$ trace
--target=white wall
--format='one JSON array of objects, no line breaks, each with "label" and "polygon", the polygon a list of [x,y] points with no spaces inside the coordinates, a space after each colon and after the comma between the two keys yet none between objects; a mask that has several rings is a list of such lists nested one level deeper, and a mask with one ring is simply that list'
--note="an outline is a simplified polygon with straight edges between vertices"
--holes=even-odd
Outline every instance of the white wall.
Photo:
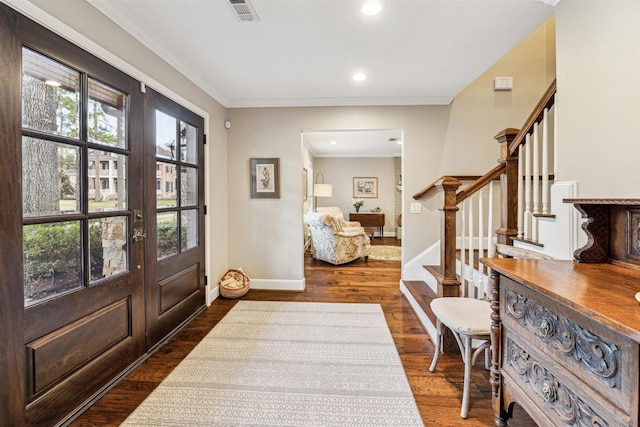
[{"label": "white wall", "polygon": [[[395,226],[394,222],[395,214],[395,162],[393,157],[381,158],[343,158],[329,157],[327,158],[315,158],[315,173],[322,172],[325,178],[325,182],[333,185],[333,194],[331,198],[318,198],[318,206],[336,206],[340,208],[348,221],[348,213],[355,211],[352,203],[353,199],[353,177],[378,177],[378,198],[363,198],[364,203],[359,212],[368,212],[379,206],[385,215],[385,223],[384,230],[386,234],[395,234]],[[376,236],[378,231],[376,228]]]},{"label": "white wall", "polygon": [[557,88],[556,107],[558,158],[558,174],[561,181],[573,180],[578,181],[578,197],[610,197],[635,198],[640,197],[640,169],[637,164],[640,157],[640,1],[602,1],[588,0],[578,1],[564,0],[556,7],[557,37]]}]

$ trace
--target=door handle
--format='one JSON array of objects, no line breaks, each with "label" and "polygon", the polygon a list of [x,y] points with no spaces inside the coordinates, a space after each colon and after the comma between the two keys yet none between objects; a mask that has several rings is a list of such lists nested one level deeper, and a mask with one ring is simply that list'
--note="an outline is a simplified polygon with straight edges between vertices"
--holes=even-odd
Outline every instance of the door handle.
[{"label": "door handle", "polygon": [[141,228],[134,228],[132,237],[134,242],[141,242],[144,238],[148,237],[146,235]]}]

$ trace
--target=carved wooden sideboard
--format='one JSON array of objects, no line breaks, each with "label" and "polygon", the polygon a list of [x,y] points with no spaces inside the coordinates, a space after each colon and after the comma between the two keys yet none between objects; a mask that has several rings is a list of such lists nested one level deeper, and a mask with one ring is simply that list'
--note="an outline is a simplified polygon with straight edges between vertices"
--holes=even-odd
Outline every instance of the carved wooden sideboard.
[{"label": "carved wooden sideboard", "polygon": [[[583,226],[589,238],[587,245],[575,252],[576,261],[506,259],[482,259],[483,263],[491,268],[492,304],[492,348],[491,379],[496,426],[506,426],[515,402],[519,404],[541,426],[640,426],[639,372],[640,362],[640,306],[634,296],[640,289],[640,270],[633,255],[639,249],[638,238],[640,202],[635,200],[571,200],[587,220]],[[589,216],[595,211],[599,217]]]}]

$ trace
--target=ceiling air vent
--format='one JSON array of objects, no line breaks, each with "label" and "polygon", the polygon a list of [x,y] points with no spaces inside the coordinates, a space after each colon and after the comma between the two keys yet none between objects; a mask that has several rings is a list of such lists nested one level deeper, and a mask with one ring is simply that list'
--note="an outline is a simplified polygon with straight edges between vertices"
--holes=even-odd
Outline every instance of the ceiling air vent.
[{"label": "ceiling air vent", "polygon": [[254,8],[248,0],[228,0],[234,11],[235,16],[239,21],[246,22],[256,21],[259,20]]}]

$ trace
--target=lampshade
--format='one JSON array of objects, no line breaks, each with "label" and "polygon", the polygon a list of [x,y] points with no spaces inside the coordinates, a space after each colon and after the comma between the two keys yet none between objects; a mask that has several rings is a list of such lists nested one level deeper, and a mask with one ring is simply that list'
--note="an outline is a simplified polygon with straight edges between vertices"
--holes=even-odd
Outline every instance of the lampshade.
[{"label": "lampshade", "polygon": [[331,197],[332,195],[332,184],[326,184],[323,183],[319,184],[314,184],[314,196],[319,197]]}]

